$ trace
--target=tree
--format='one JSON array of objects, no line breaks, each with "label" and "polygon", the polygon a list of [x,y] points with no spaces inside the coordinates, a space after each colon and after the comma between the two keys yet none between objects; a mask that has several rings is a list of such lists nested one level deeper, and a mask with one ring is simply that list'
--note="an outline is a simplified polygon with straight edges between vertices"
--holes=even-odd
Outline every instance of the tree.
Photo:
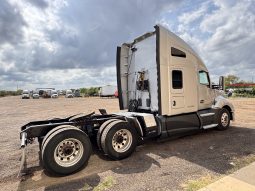
[{"label": "tree", "polygon": [[99,87],[92,87],[88,88],[80,88],[80,93],[85,95],[86,96],[97,96],[98,95]]},{"label": "tree", "polygon": [[238,83],[239,81],[239,77],[238,77],[234,75],[229,75],[225,77],[225,83],[226,85]]}]

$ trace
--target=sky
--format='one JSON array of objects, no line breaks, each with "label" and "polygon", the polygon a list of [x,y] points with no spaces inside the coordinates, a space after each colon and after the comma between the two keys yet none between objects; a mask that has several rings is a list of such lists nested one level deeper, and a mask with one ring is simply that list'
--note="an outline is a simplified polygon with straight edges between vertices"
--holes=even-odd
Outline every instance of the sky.
[{"label": "sky", "polygon": [[219,76],[233,74],[247,81],[255,80],[255,0],[128,0],[7,0],[0,0],[0,89],[12,90],[21,89],[32,89],[40,87],[54,87],[58,89],[64,89],[107,85],[116,83],[116,47],[124,42],[129,42],[146,32],[153,31],[156,24],[161,24],[185,40],[200,56],[208,68],[213,81],[217,82]]}]

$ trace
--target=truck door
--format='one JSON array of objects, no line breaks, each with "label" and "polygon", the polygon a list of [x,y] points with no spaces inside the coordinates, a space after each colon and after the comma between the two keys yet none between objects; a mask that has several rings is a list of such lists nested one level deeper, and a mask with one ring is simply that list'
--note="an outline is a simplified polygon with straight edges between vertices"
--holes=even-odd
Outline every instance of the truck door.
[{"label": "truck door", "polygon": [[170,94],[171,98],[170,99],[170,106],[171,114],[173,115],[177,114],[182,113],[185,107],[184,98],[184,92],[183,75],[183,68],[172,68],[170,71],[171,81],[173,82],[169,85],[171,86],[170,91],[171,91]]},{"label": "truck door", "polygon": [[212,105],[213,100],[211,92],[211,87],[210,80],[208,72],[202,70],[200,71],[199,71],[198,75],[199,81],[198,79],[199,92],[198,109],[200,110],[210,108]]},{"label": "truck door", "polygon": [[193,60],[191,55],[181,48],[175,45],[176,46],[171,47],[170,64],[169,78],[170,84],[170,100],[169,115],[175,115],[187,113],[196,112],[198,108],[197,103],[197,76],[197,72],[196,65]]}]

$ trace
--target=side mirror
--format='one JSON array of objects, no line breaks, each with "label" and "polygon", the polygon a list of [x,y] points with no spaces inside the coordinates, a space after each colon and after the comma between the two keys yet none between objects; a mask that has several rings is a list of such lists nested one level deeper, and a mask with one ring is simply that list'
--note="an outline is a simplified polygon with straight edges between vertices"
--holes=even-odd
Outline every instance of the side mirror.
[{"label": "side mirror", "polygon": [[220,76],[219,79],[219,89],[225,91],[225,81],[224,76]]}]

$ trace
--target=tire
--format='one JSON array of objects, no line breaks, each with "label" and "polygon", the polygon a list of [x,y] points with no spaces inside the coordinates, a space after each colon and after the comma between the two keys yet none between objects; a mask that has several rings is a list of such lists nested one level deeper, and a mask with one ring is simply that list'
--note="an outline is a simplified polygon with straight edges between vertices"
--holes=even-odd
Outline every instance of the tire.
[{"label": "tire", "polygon": [[97,133],[97,145],[100,151],[101,149],[102,151],[101,141],[101,137],[103,132],[106,127],[106,126],[115,121],[119,119],[111,119],[106,121],[100,126],[100,127]]},{"label": "tire", "polygon": [[101,145],[104,152],[111,158],[116,160],[120,160],[126,158],[132,154],[134,152],[137,145],[138,139],[137,133],[135,129],[129,126],[129,123],[125,121],[115,121],[107,125],[107,126],[103,132],[101,138]]},{"label": "tire", "polygon": [[[69,125],[62,125],[58,126],[49,131],[44,138],[41,144],[40,150],[41,149],[42,151],[42,148],[45,142],[51,135],[52,134],[57,131],[64,128],[74,128],[78,129],[76,127]],[[53,120],[52,118],[51,120]]]},{"label": "tire", "polygon": [[225,130],[229,128],[230,122],[230,114],[228,110],[224,108],[223,107],[219,113],[218,120],[218,124],[217,129],[220,130]]},{"label": "tire", "polygon": [[49,172],[54,174],[63,175],[67,175],[75,172],[79,170],[86,164],[90,157],[92,149],[89,137],[82,131],[79,129],[66,127],[68,128],[63,128],[59,129],[51,134],[44,143],[42,147],[42,161],[45,169]]}]

